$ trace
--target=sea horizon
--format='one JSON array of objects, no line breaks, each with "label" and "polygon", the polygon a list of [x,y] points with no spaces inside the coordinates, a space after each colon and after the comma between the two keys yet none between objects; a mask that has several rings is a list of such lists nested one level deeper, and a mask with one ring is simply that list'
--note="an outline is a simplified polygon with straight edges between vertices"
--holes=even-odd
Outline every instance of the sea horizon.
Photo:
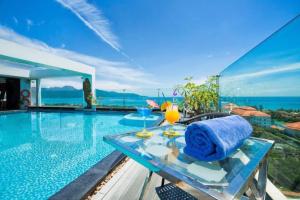
[{"label": "sea horizon", "polygon": [[[291,110],[300,110],[300,97],[292,97],[294,96],[282,97],[284,96],[277,97],[271,96],[273,97],[221,97],[221,105],[224,105],[228,103],[233,103],[239,106],[252,106],[262,110],[276,110],[280,109]],[[183,97],[153,97],[149,96],[131,97],[101,97],[97,96],[97,104],[105,106],[123,106],[128,107],[145,106],[147,105],[146,100],[149,99],[156,101],[159,105],[165,101],[174,101],[179,104],[182,101]],[[67,97],[63,98],[42,98],[42,103],[45,105],[53,105],[66,104],[81,105],[83,101],[83,97],[70,98]]]}]

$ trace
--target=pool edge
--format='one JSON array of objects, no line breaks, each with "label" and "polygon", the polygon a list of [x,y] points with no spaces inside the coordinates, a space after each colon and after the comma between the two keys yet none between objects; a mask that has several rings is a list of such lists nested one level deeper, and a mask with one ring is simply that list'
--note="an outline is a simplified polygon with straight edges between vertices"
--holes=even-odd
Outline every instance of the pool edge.
[{"label": "pool edge", "polygon": [[49,197],[50,200],[75,199],[83,199],[92,193],[96,188],[98,184],[106,178],[107,174],[108,174],[114,170],[119,164],[122,161],[126,158],[126,156],[120,152],[116,150],[115,150],[107,156],[93,166],[88,170],[81,175],[70,183],[68,184],[59,191],[53,195]]}]

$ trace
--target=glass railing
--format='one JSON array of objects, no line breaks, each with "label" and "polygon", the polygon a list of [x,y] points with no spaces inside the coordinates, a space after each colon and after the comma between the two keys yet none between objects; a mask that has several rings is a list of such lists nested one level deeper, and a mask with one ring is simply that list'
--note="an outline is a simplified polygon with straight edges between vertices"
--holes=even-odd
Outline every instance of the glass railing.
[{"label": "glass railing", "polygon": [[276,32],[227,68],[221,73],[220,84],[221,107],[224,112],[241,115],[250,121],[254,128],[254,136],[270,139],[276,142],[269,159],[269,169],[268,178],[286,195],[292,197],[300,197],[300,94],[300,39],[299,35],[300,29],[300,17],[298,17]]},{"label": "glass railing", "polygon": [[146,100],[154,100],[157,104],[161,105],[163,102],[168,101],[174,102],[179,102],[183,99],[177,96],[173,96],[173,89],[169,88],[161,88],[159,89],[151,89],[129,90],[119,90],[111,92],[106,92],[102,95],[100,91],[97,95],[97,101],[99,106],[104,106],[104,107],[108,106],[119,107],[134,107],[147,106]]},{"label": "glass railing", "polygon": [[83,96],[83,90],[81,89],[76,89],[72,87],[68,86],[66,86],[61,88],[57,87],[51,88],[42,88],[41,100],[42,105],[47,106],[69,106],[82,107],[84,99]]},{"label": "glass railing", "polygon": [[[97,107],[109,107],[128,108],[132,108],[144,106],[148,106],[146,100],[153,100],[159,105],[166,101],[176,102],[179,105],[182,101],[182,97],[179,97],[178,94],[174,97],[174,89],[170,88],[161,88],[157,89],[140,89],[132,90],[124,89],[111,91],[97,90],[96,93]],[[49,106],[82,106],[84,101],[83,94],[83,90],[72,89],[68,87],[64,89],[58,88],[55,89],[51,88],[42,88],[42,105]]]}]

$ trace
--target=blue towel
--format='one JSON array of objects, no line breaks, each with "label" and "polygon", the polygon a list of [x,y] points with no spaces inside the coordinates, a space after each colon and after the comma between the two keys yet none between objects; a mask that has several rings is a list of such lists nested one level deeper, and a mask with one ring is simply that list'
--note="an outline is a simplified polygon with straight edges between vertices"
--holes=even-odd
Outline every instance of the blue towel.
[{"label": "blue towel", "polygon": [[251,125],[243,118],[237,115],[230,116],[208,120],[203,121],[195,122],[189,125],[185,133],[186,146],[184,148],[184,152],[188,155],[197,159],[204,161],[212,161],[223,160],[237,149],[243,144],[244,140],[248,138],[251,134],[253,130]]}]

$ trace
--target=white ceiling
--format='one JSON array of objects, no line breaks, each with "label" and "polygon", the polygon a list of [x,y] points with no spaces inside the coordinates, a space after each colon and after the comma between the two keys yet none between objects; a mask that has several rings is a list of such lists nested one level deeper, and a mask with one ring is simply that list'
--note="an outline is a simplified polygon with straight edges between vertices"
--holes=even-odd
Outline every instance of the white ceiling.
[{"label": "white ceiling", "polygon": [[[14,73],[19,70],[26,74],[25,71],[28,71],[29,77],[32,78],[42,78],[59,77],[74,76],[95,75],[95,68],[86,65],[75,61],[46,52],[35,49],[34,48],[26,47],[14,42],[0,39],[0,76],[1,74],[1,70],[7,72],[7,70],[14,72]],[[18,76],[19,74],[15,75]]]}]

